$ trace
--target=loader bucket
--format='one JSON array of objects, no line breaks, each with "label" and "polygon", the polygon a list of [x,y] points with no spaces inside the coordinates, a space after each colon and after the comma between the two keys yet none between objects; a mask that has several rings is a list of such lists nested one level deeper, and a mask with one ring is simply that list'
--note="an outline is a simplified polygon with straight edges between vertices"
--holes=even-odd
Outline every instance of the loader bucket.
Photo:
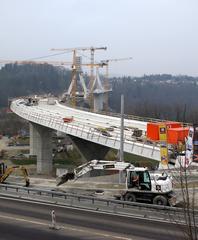
[{"label": "loader bucket", "polygon": [[55,185],[59,186],[63,184],[69,180],[73,180],[75,176],[76,175],[72,172],[69,172],[63,175],[57,179],[57,184]]}]

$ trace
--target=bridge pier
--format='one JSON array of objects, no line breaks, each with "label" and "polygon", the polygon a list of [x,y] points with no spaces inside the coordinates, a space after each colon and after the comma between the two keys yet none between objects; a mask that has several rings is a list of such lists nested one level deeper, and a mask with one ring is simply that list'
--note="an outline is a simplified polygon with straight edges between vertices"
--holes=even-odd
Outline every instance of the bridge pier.
[{"label": "bridge pier", "polygon": [[52,173],[53,166],[52,161],[52,134],[53,130],[49,128],[30,122],[30,154],[38,156],[37,157],[37,172],[38,174],[42,174],[51,175]]},{"label": "bridge pier", "polygon": [[98,112],[103,110],[103,108],[104,94],[102,93],[96,93],[98,94],[94,93],[94,112]]},{"label": "bridge pier", "polygon": [[110,148],[99,144],[84,140],[80,138],[73,136],[69,135],[73,145],[77,148],[81,155],[85,163],[86,162],[95,159],[102,160],[100,159],[104,159],[105,155],[106,155]]}]

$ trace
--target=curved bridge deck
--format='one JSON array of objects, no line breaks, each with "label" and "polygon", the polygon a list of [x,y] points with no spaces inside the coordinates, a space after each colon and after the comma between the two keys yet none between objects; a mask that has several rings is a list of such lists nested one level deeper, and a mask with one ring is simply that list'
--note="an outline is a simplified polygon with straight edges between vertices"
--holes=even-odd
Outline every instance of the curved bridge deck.
[{"label": "curved bridge deck", "polygon": [[[118,149],[120,148],[120,118],[88,112],[61,105],[56,101],[54,105],[48,104],[47,99],[43,99],[39,100],[38,105],[28,106],[24,99],[18,99],[13,101],[12,100],[11,109],[12,111],[21,117],[27,120],[58,131],[81,138],[82,139],[106,146],[111,148]],[[142,139],[141,141],[132,136],[134,127],[140,129],[145,133],[146,129],[146,122],[139,121],[135,120],[131,120],[125,119],[124,142],[124,151],[130,153],[155,160],[160,161],[160,151],[158,146],[148,142]],[[97,130],[100,128],[108,128],[110,127],[114,129],[114,130],[110,132],[110,136],[106,136],[100,131]],[[69,123],[65,123],[62,119],[66,117],[73,117],[73,121]]]}]

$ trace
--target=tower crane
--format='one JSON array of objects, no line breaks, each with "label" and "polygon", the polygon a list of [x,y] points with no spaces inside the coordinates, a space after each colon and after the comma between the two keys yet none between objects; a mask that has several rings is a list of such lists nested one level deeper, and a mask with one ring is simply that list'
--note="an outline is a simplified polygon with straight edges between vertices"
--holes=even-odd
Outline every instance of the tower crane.
[{"label": "tower crane", "polygon": [[[61,48],[55,49],[57,48],[50,49],[53,51],[69,51],[73,52],[73,59],[72,78],[72,86],[73,84],[72,94],[73,98],[72,96],[73,101],[72,102],[75,107],[76,103],[76,88],[77,84],[76,77],[77,73],[76,66],[76,57],[77,51],[90,51],[90,61],[91,59],[90,68],[90,76],[89,91],[89,95],[90,107],[92,110],[93,106],[93,92],[92,92],[94,81],[94,68],[95,64],[94,61],[95,51],[98,50],[107,50],[107,47],[79,47],[77,48]],[[106,63],[101,63],[100,66],[101,66]]]},{"label": "tower crane", "polygon": [[103,66],[106,66],[106,71],[105,75],[104,88],[106,91],[104,98],[105,98],[104,101],[104,110],[107,111],[108,109],[108,90],[110,89],[109,80],[109,64],[110,62],[114,62],[123,61],[132,60],[132,57],[128,57],[126,58],[121,58],[113,59],[109,59],[101,60],[100,64]]}]

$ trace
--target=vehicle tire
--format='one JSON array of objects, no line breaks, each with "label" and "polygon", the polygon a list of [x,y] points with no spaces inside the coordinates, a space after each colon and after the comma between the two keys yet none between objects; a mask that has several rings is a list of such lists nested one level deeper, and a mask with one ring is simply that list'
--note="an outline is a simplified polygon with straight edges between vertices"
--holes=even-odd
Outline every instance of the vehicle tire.
[{"label": "vehicle tire", "polygon": [[136,196],[132,193],[128,193],[126,194],[124,199],[126,200],[124,201],[136,202]]},{"label": "vehicle tire", "polygon": [[167,198],[161,195],[156,195],[158,196],[155,196],[153,200],[153,204],[158,205],[168,206],[167,205],[168,201]]},{"label": "vehicle tire", "polygon": [[27,179],[26,182],[25,187],[29,187],[30,183],[29,179],[28,181]]}]

